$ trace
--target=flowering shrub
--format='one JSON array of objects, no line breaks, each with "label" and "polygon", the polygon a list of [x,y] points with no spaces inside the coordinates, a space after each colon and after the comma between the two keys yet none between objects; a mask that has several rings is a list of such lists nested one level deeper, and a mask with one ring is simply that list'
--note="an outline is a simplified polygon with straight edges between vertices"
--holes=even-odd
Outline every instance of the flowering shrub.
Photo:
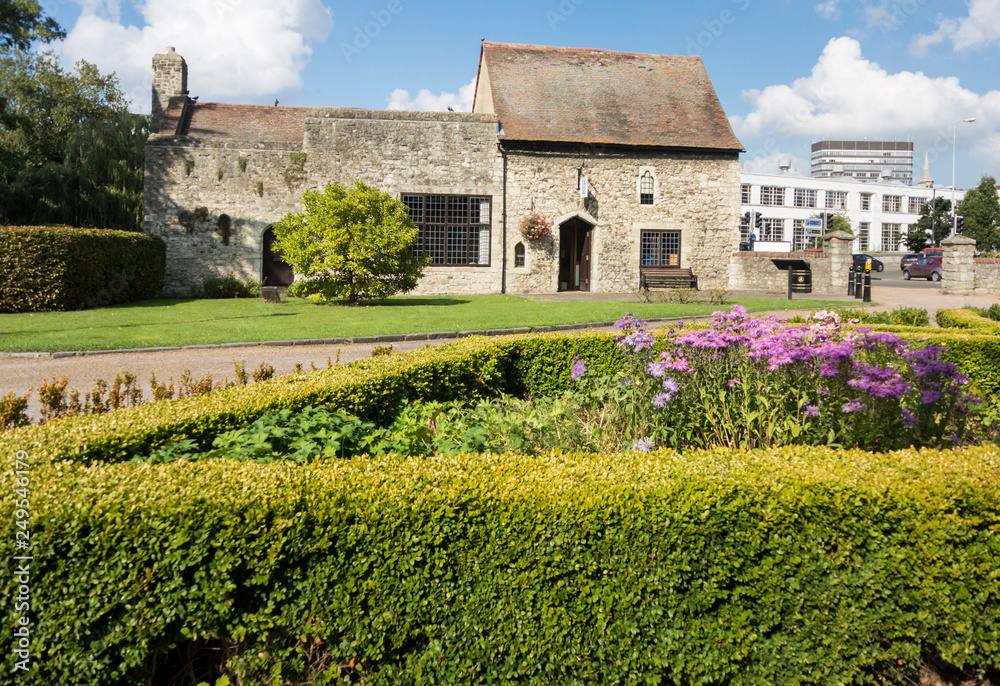
[{"label": "flowering shrub", "polygon": [[931,345],[916,348],[892,333],[860,328],[845,333],[836,312],[818,312],[803,325],[789,325],[772,317],[748,318],[743,307],[734,305],[729,313],[716,312],[709,328],[668,330],[660,343],[647,329],[643,320],[630,313],[616,324],[616,340],[627,360],[626,371],[613,376],[586,375],[583,361],[575,360],[573,374],[587,411],[596,416],[616,415],[621,421],[605,421],[607,427],[619,427],[618,443],[646,453],[654,445],[680,449],[715,446],[754,448],[792,443],[823,444],[879,450],[916,446],[949,446],[963,441],[970,409],[979,401],[964,392],[968,380],[953,363],[943,360],[943,347]]},{"label": "flowering shrub", "polygon": [[522,236],[529,241],[536,242],[541,241],[550,237],[553,226],[552,219],[541,213],[532,211],[521,219],[518,226]]}]

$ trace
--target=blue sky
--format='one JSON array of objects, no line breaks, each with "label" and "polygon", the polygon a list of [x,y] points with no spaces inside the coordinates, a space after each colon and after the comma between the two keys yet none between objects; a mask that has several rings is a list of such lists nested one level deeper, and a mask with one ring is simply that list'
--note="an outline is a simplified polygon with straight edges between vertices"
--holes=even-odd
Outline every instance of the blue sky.
[{"label": "blue sky", "polygon": [[509,0],[505,3],[404,0],[365,0],[349,3],[315,0],[48,0],[43,5],[70,33],[55,50],[68,60],[88,59],[106,71],[115,70],[138,111],[148,111],[151,56],[171,44],[189,61],[191,93],[206,101],[265,103],[378,108],[465,109],[471,104],[471,81],[475,78],[481,40],[655,53],[700,55],[745,148],[744,165],[758,171],[775,171],[778,157],[791,157],[798,171],[808,173],[809,144],[816,138],[879,138],[915,141],[919,176],[925,151],[932,153],[932,174],[940,184],[951,184],[951,125],[962,118],[977,117],[976,123],[958,125],[958,185],[976,184],[982,174],[1000,175],[1000,89],[996,78],[1000,45],[1000,0],[936,2],[929,0],[714,0],[699,2],[612,2],[608,0]]}]

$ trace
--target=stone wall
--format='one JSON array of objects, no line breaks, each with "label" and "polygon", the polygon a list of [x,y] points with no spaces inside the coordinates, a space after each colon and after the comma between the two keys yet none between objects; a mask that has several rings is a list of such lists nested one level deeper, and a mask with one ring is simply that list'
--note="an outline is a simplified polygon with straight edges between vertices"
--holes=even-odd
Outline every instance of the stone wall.
[{"label": "stone wall", "polygon": [[[496,119],[485,115],[372,111],[332,108],[310,111],[301,145],[222,140],[204,140],[183,136],[151,135],[146,152],[145,231],[165,238],[168,258],[165,291],[186,291],[210,277],[229,275],[260,279],[262,266],[262,237],[266,228],[290,212],[301,211],[301,193],[308,189],[319,190],[332,181],[350,185],[355,178],[397,196],[402,192],[492,195],[493,199],[491,265],[487,267],[428,267],[415,293],[488,293],[500,291],[502,164],[496,145]],[[224,213],[230,220],[228,240],[219,228],[219,219]]]},{"label": "stone wall", "polygon": [[832,232],[823,236],[824,252],[783,252],[779,253],[748,251],[733,252],[731,256],[730,287],[735,290],[746,290],[772,292],[787,292],[787,272],[774,266],[773,259],[800,259],[807,263],[812,273],[813,292],[824,294],[846,294],[851,265],[851,249],[853,236],[840,232]]},{"label": "stone wall", "polygon": [[942,282],[942,292],[952,295],[969,295],[976,291],[979,279],[977,277],[977,267],[974,256],[976,243],[973,239],[961,235],[957,235],[946,238],[940,242],[943,249],[942,266],[943,275]]},{"label": "stone wall", "polygon": [[[692,268],[702,287],[724,287],[729,281],[729,255],[738,244],[739,170],[737,156],[585,149],[578,150],[531,148],[507,146],[508,150],[508,254],[512,265],[515,244],[524,242],[526,249],[526,267],[509,269],[508,290],[513,293],[555,292],[558,288],[559,223],[577,217],[593,225],[591,284],[592,292],[621,293],[636,291],[639,282],[640,236],[642,230],[675,230],[681,233],[681,268]],[[517,228],[520,219],[533,210],[549,215],[555,222],[552,238],[538,246],[523,240]],[[654,205],[640,205],[638,179],[648,169],[655,179]],[[577,180],[582,174],[588,178],[588,198],[581,199]]]},{"label": "stone wall", "polygon": [[976,294],[993,295],[1000,295],[1000,258],[980,258],[978,257],[974,259],[974,290]]}]

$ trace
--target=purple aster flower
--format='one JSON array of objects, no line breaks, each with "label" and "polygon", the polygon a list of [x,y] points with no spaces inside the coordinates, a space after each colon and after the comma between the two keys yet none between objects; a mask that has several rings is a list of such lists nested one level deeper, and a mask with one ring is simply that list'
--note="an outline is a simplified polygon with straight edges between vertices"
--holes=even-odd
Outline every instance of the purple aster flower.
[{"label": "purple aster flower", "polygon": [[942,394],[938,391],[934,390],[927,391],[923,391],[921,394],[921,404],[931,404],[942,398]]},{"label": "purple aster flower", "polygon": [[806,417],[814,418],[819,416],[819,408],[814,405],[807,405],[804,413]]},{"label": "purple aster flower", "polygon": [[665,374],[667,363],[663,362],[650,362],[647,368],[648,373],[655,378],[662,378]]},{"label": "purple aster flower", "polygon": [[846,413],[852,413],[861,412],[865,410],[865,405],[859,400],[852,400],[844,404],[842,409]]},{"label": "purple aster flower", "polygon": [[587,371],[584,361],[577,355],[573,359],[573,364],[571,374],[572,380],[575,382],[579,380]]},{"label": "purple aster flower", "polygon": [[663,382],[663,388],[667,391],[672,395],[678,392],[678,386],[675,380],[671,377],[666,377]]},{"label": "purple aster flower", "polygon": [[671,400],[671,396],[666,393],[657,393],[653,399],[653,403],[655,407],[660,408],[664,408],[667,403]]},{"label": "purple aster flower", "polygon": [[634,443],[632,447],[633,451],[645,453],[649,453],[657,445],[650,438],[643,438]]},{"label": "purple aster flower", "polygon": [[903,425],[908,428],[912,428],[917,426],[917,420],[915,416],[911,410],[906,407],[902,407],[901,410]]},{"label": "purple aster flower", "polygon": [[958,436],[956,434],[952,433],[953,434],[950,434],[946,437],[949,442],[954,443],[958,443],[960,440]]},{"label": "purple aster flower", "polygon": [[733,378],[735,379],[730,379],[727,383],[728,387],[731,389],[735,388],[735,387],[741,383],[740,380]]}]

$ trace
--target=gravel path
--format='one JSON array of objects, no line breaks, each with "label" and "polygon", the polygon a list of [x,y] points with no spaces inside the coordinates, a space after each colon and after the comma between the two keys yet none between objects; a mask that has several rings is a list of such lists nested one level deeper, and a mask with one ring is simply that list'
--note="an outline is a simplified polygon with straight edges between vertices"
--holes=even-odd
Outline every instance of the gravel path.
[{"label": "gravel path", "polygon": [[[208,348],[136,353],[132,352],[56,358],[46,355],[36,357],[16,356],[0,356],[0,396],[12,391],[21,395],[38,388],[44,380],[56,381],[66,376],[69,388],[78,388],[82,394],[93,387],[94,378],[111,382],[117,374],[126,371],[135,373],[148,399],[150,375],[155,373],[159,382],[168,381],[172,377],[176,383],[185,371],[190,371],[193,379],[202,379],[209,375],[216,381],[235,378],[234,362],[243,362],[248,374],[265,362],[274,367],[277,375],[291,373],[299,363],[308,371],[312,365],[324,369],[329,362],[343,364],[369,357],[376,343],[331,345],[256,346],[231,348]],[[965,305],[988,306],[1000,299],[992,296],[950,296],[942,294],[938,284],[902,283],[894,274],[874,283],[873,298],[878,304],[874,309],[889,310],[902,306],[927,308],[933,323],[936,310],[961,307]],[[394,352],[404,352],[450,342],[455,339],[435,339],[427,341],[404,341],[391,343]],[[36,392],[31,392],[29,412],[37,421],[39,406]],[[775,294],[733,293],[733,297],[776,297]],[[781,312],[788,317],[808,310]],[[843,296],[845,307],[857,301]],[[623,301],[623,312],[629,308]]]}]

